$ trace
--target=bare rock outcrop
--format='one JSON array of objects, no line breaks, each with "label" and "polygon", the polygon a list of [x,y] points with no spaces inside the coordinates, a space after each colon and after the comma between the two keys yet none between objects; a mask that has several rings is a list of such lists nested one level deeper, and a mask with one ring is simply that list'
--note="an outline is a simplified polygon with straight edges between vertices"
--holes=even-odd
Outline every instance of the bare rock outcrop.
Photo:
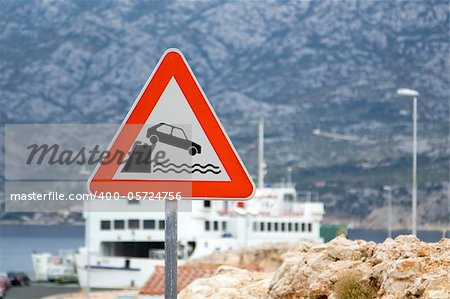
[{"label": "bare rock outcrop", "polygon": [[369,279],[370,267],[366,261],[373,253],[376,244],[372,242],[356,241],[350,241],[343,237],[339,237],[326,244],[312,247],[307,252],[295,250],[287,254],[285,261],[275,274],[269,287],[269,294],[271,298],[322,298],[330,295],[334,284],[337,280],[340,273],[345,270],[351,269],[355,269],[362,273],[365,279]]},{"label": "bare rock outcrop", "polygon": [[[443,239],[437,243],[425,243],[412,236],[399,236],[395,240],[387,239],[384,243],[378,244],[362,241],[351,241],[343,237],[338,237],[327,244],[319,245],[297,244],[289,251],[280,255],[279,259],[283,261],[280,267],[273,273],[252,272],[233,268],[222,268],[212,277],[195,281],[180,294],[180,298],[269,298],[273,299],[290,298],[339,299],[334,290],[335,284],[346,271],[356,271],[364,284],[373,288],[376,298],[387,299],[407,299],[411,298],[450,299],[450,239]],[[272,256],[266,247],[258,258]],[[251,262],[259,262],[256,256],[251,258]],[[273,253],[274,257],[278,254],[279,246]],[[240,255],[239,261],[246,260]]]},{"label": "bare rock outcrop", "polygon": [[266,272],[272,272],[279,268],[283,261],[286,253],[294,249],[299,250],[299,248],[303,248],[303,250],[307,250],[310,245],[301,243],[283,242],[275,244],[263,244],[258,246],[254,246],[244,249],[235,249],[223,252],[224,251],[217,251],[207,257],[190,260],[187,264],[197,265],[198,264],[216,264],[232,266],[254,266]]},{"label": "bare rock outcrop", "polygon": [[272,276],[268,273],[260,272],[253,272],[228,266],[220,266],[215,275],[209,278],[204,278],[196,280],[181,292],[178,297],[181,299],[200,298],[207,298],[228,299],[267,298],[267,290]]}]

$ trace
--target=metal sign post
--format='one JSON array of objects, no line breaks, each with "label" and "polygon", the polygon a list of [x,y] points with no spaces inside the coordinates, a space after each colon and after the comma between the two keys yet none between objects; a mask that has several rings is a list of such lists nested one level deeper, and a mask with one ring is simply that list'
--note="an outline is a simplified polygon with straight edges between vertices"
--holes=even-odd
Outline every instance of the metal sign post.
[{"label": "metal sign post", "polygon": [[175,200],[166,200],[165,203],[165,299],[177,299],[177,231],[177,218],[178,202],[175,198]]}]

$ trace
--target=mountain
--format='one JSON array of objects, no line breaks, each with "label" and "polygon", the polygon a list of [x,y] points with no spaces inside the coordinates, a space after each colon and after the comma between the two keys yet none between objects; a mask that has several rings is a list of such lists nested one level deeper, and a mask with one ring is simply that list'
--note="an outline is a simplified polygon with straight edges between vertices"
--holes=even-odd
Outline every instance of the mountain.
[{"label": "mountain", "polygon": [[[434,196],[445,199],[449,177],[449,1],[354,1],[332,2],[306,1],[207,1],[203,2],[171,1],[152,2],[112,1],[3,1],[0,9],[1,85],[1,117],[5,123],[120,123],[165,49],[176,46],[183,51],[200,83],[251,172],[256,173],[256,144],[257,120],[261,114],[265,117],[268,180],[277,181],[284,175],[286,166],[294,166],[294,177],[300,189],[312,189],[324,195],[329,213],[363,217],[384,204],[382,186],[389,183],[398,186],[397,205],[407,205],[410,167],[411,102],[394,94],[398,87],[410,87],[420,91],[419,108],[419,187],[425,197]],[[448,220],[447,214],[422,220],[428,222]],[[438,203],[431,208],[439,209]]]}]

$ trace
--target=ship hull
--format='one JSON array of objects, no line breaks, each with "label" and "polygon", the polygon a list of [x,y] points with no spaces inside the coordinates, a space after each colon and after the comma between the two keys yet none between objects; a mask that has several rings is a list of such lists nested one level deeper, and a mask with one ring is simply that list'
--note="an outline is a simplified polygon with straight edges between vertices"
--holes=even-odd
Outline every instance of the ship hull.
[{"label": "ship hull", "polygon": [[119,289],[130,288],[141,288],[153,272],[156,266],[160,265],[164,265],[164,260],[160,260],[145,258],[106,257],[92,254],[88,257],[86,253],[81,253],[76,255],[76,266],[79,285],[85,289],[88,285],[92,288],[115,288]]}]

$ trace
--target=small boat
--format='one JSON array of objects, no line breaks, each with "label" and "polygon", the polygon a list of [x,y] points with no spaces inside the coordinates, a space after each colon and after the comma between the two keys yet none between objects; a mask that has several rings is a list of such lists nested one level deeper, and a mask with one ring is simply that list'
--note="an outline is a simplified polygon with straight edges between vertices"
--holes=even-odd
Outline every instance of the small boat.
[{"label": "small boat", "polygon": [[58,255],[53,255],[49,253],[32,253],[32,259],[35,276],[35,280],[40,281],[74,282],[76,281],[76,277],[74,257],[74,252],[70,250],[61,250]]},{"label": "small boat", "polygon": [[23,272],[8,272],[7,275],[7,277],[9,281],[11,286],[29,286],[30,280],[28,276],[28,275]]}]

